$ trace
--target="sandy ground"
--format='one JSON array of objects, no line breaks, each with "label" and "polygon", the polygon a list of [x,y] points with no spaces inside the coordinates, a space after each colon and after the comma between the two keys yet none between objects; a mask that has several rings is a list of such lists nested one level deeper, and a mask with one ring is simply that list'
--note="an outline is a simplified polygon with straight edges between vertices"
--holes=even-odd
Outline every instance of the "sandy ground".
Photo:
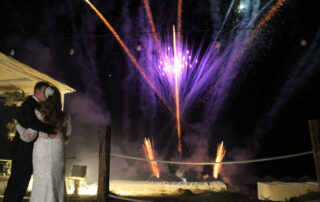
[{"label": "sandy ground", "polygon": [[[212,202],[210,201],[219,202],[259,202],[260,200],[235,192],[225,191],[227,192],[214,192],[194,195],[194,194],[188,192],[184,193],[180,196],[174,197],[153,197],[147,198],[149,197],[139,198],[132,198],[140,201],[167,202]],[[311,193],[307,195],[291,199],[290,202],[320,202],[320,192],[316,193]],[[69,202],[96,202],[96,196],[87,196],[75,197],[69,196],[68,199]],[[125,200],[113,199],[111,197],[110,202],[125,202]],[[26,197],[22,202],[28,202],[30,198]],[[0,196],[0,202],[4,201],[3,200],[3,196]]]},{"label": "sandy ground", "polygon": [[[207,194],[202,194],[192,195],[186,194],[181,196],[175,197],[156,197],[150,198],[146,197],[142,198],[131,198],[134,199],[143,201],[164,202],[187,202],[191,201],[202,202],[212,201],[217,202],[227,202],[231,201],[244,202],[255,202],[260,201],[255,199],[250,199],[249,197],[234,193],[219,193],[221,194],[213,193],[205,193]],[[83,196],[79,198],[75,197],[69,197],[68,200],[70,202],[95,202],[97,197],[93,196]],[[111,197],[110,202],[124,202],[127,200],[113,199]],[[23,201],[24,202],[28,202],[30,198],[26,197]],[[3,200],[3,196],[1,197],[0,198],[0,202],[4,201]]]},{"label": "sandy ground", "polygon": [[[167,202],[208,202],[212,201],[217,202],[259,202],[260,200],[243,195],[239,193],[227,191],[225,192],[218,192],[220,193],[215,192],[200,194],[193,195],[193,194],[187,192],[180,196],[174,197],[154,197],[150,198],[146,197],[142,198],[132,198],[140,201]],[[290,202],[320,202],[320,192],[316,193],[312,193],[308,195],[295,198],[291,199]],[[69,196],[68,199],[69,202],[96,202],[96,196],[87,196],[75,197]],[[125,202],[125,200],[113,199],[111,197],[110,202]],[[30,198],[26,197],[22,202],[28,202]],[[0,196],[0,202],[4,201],[3,200],[3,196]]]},{"label": "sandy ground", "polygon": [[[261,201],[256,198],[257,195],[256,190],[256,184],[252,184],[252,187],[250,187],[250,196],[242,194],[238,191],[234,190],[223,191],[219,192],[208,192],[201,194],[194,194],[189,190],[182,190],[179,196],[174,196],[176,197],[171,196],[153,197],[146,197],[132,198],[137,199],[142,201],[165,202],[206,202],[210,201],[217,202],[234,202],[232,201],[241,202],[256,202]],[[291,199],[290,202],[320,202],[320,192],[315,193],[311,193],[307,195]],[[80,197],[68,196],[68,202],[93,202],[97,201],[95,196],[82,196]],[[125,202],[125,200],[114,199],[110,199],[109,202]],[[29,202],[29,197],[25,197],[24,202]],[[3,196],[0,195],[0,202],[3,202]],[[29,194],[31,193],[26,193]]]}]

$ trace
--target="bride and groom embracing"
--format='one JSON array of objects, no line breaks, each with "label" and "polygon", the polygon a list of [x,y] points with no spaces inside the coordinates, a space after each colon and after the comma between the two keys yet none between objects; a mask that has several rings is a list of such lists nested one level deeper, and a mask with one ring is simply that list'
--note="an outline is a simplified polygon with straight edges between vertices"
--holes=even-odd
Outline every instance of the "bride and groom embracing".
[{"label": "bride and groom embracing", "polygon": [[61,96],[60,92],[56,87],[52,86],[45,82],[38,82],[34,88],[34,95],[28,97],[18,110],[17,115],[17,122],[16,129],[18,133],[13,140],[12,151],[12,162],[11,175],[8,182],[3,202],[21,202],[26,192],[32,174],[33,172],[33,184],[30,202],[62,202],[66,201],[65,170],[65,144],[69,139],[71,132],[71,122],[70,118],[66,113],[62,111]]}]

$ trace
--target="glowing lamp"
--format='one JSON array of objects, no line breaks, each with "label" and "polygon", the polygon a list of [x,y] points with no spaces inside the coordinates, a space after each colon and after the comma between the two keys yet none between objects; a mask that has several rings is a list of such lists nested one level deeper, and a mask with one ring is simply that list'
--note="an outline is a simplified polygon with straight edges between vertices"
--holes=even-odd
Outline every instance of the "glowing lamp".
[{"label": "glowing lamp", "polygon": [[71,170],[71,174],[70,179],[72,179],[74,183],[74,193],[72,194],[79,195],[79,193],[80,181],[84,181],[86,180],[87,172],[87,166],[81,165],[73,165]]}]

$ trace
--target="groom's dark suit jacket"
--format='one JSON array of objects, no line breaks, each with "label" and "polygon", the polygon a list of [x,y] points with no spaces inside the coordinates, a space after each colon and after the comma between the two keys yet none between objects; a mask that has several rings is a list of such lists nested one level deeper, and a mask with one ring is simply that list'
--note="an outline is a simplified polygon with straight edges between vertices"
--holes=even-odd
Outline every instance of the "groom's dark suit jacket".
[{"label": "groom's dark suit jacket", "polygon": [[[34,141],[29,143],[22,141],[17,133],[13,141],[12,150],[12,160],[11,175],[8,181],[7,187],[5,191],[3,202],[21,202],[26,192],[33,169],[32,166],[32,154]],[[17,120],[22,127],[27,128],[31,128],[38,131],[42,131],[51,134],[55,131],[53,127],[38,120],[36,116],[34,111],[38,104],[38,103],[31,95],[21,106],[18,110],[17,115]]]},{"label": "groom's dark suit jacket", "polygon": [[[53,134],[54,132],[54,127],[50,125],[44,123],[39,120],[36,116],[34,111],[37,106],[38,106],[38,102],[31,96],[29,96],[26,100],[21,106],[18,110],[17,115],[17,120],[20,125],[25,128],[31,128],[35,130],[44,132],[49,134]],[[16,135],[13,141],[13,152],[12,150],[13,155],[13,159],[15,159],[19,161],[29,161],[32,159],[32,155],[33,145],[34,141],[29,143],[22,141],[19,134],[16,134]]]}]

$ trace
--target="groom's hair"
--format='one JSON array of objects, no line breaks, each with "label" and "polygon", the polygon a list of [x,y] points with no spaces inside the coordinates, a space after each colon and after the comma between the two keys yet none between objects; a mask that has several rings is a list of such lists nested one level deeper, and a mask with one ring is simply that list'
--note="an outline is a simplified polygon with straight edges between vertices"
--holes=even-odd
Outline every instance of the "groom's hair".
[{"label": "groom's hair", "polygon": [[49,83],[41,81],[41,82],[36,83],[35,87],[34,88],[34,94],[37,88],[39,90],[44,86],[49,87],[50,86]]}]

